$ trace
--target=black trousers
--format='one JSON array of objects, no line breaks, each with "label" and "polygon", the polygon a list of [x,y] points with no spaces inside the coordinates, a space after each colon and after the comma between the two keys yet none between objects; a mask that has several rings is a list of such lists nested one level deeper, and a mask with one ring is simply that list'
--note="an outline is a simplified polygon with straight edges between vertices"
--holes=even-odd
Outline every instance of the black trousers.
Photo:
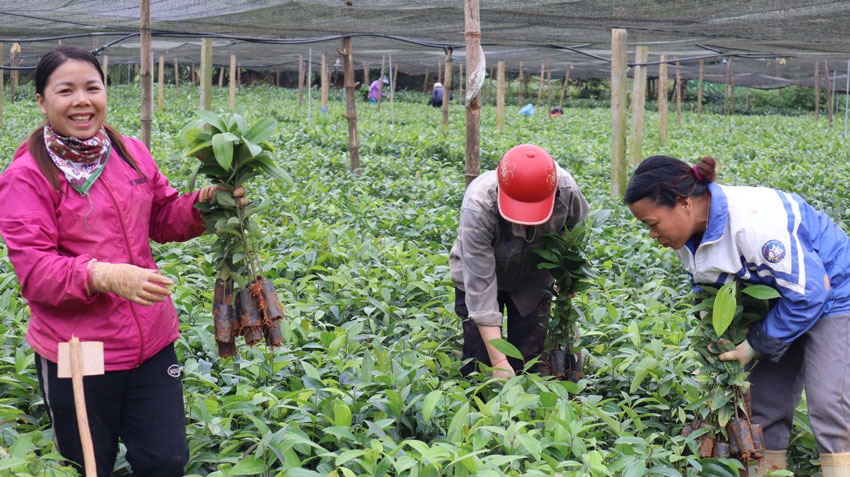
[{"label": "black trousers", "polygon": [[[85,376],[83,380],[87,412],[99,477],[111,475],[117,456],[119,437],[127,448],[126,457],[132,468],[134,476],[182,476],[189,456],[186,432],[181,373],[172,343],[135,369],[124,371],[110,371],[98,376]],[[77,466],[81,473],[84,460],[77,424],[71,378],[59,379],[57,375],[57,365],[36,354],[36,362],[39,384],[50,416],[55,444],[60,454]]]},{"label": "black trousers", "polygon": [[[500,310],[507,309],[507,340],[521,352],[525,361],[541,356],[544,351],[544,343],[547,332],[545,325],[549,320],[551,305],[551,297],[547,295],[542,299],[533,312],[525,316],[521,316],[507,292],[499,292],[497,298]],[[491,366],[489,357],[483,340],[476,324],[469,319],[468,311],[465,301],[465,292],[455,288],[455,311],[462,320],[463,333],[462,359],[475,358],[460,369],[465,376],[476,370],[478,361]],[[508,356],[508,361],[516,372],[520,372],[524,366],[524,362]],[[538,366],[534,365],[529,371],[536,372]]]}]

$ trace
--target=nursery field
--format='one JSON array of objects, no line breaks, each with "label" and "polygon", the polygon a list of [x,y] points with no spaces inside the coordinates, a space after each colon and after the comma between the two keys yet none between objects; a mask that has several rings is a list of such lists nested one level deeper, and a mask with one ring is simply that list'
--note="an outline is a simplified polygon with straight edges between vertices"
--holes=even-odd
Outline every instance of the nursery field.
[{"label": "nursery field", "polygon": [[[186,473],[201,476],[267,475],[297,477],[375,475],[444,476],[448,475],[631,476],[738,475],[721,462],[693,457],[697,442],[679,435],[693,415],[693,405],[704,393],[693,376],[699,365],[689,348],[696,325],[690,282],[673,253],[651,240],[648,232],[609,191],[610,109],[566,107],[564,117],[518,116],[516,106],[508,107],[505,133],[495,130],[495,108],[486,105],[482,113],[482,171],[493,169],[507,148],[527,141],[542,146],[574,176],[591,206],[591,230],[587,253],[593,274],[590,287],[573,300],[581,314],[579,346],[585,357],[585,377],[577,383],[524,374],[502,383],[480,373],[465,379],[460,373],[461,325],[455,311],[447,257],[456,235],[464,182],[464,112],[453,104],[448,134],[442,133],[439,110],[410,100],[376,107],[358,99],[362,175],[349,173],[346,123],[338,91],[325,118],[314,101],[310,126],[293,90],[256,87],[239,90],[237,104],[249,123],[264,116],[277,119],[280,128],[271,138],[284,179],[250,181],[247,197],[265,205],[258,215],[263,276],[273,281],[284,307],[283,345],[276,349],[237,342],[239,357],[223,360],[217,354],[211,310],[215,264],[211,235],[178,244],[152,245],[162,273],[177,280],[171,294],[180,316],[182,337],[175,343],[183,369],[186,422],[191,456]],[[708,154],[720,163],[718,182],[734,185],[764,185],[798,193],[846,229],[850,226],[850,143],[843,135],[844,125],[802,116],[732,116],[684,114],[682,126],[671,115],[669,144],[659,147],[655,113],[648,110],[643,155],[667,154],[692,162]],[[0,475],[74,475],[55,452],[35,372],[34,354],[24,340],[29,312],[3,247],[0,271]],[[153,117],[152,154],[175,188],[187,192],[197,160],[186,156],[179,131],[194,118],[198,90],[181,85],[179,99],[166,87],[167,105]],[[31,84],[16,104],[4,104],[0,141],[0,163],[5,167],[26,135],[40,123]],[[108,121],[126,135],[139,136],[138,86],[121,85],[110,88]],[[805,400],[798,409],[788,460],[796,475],[812,475],[817,467],[817,452],[805,414]],[[214,108],[227,108],[227,89],[215,89]],[[123,456],[118,459],[116,475],[130,475]]]}]

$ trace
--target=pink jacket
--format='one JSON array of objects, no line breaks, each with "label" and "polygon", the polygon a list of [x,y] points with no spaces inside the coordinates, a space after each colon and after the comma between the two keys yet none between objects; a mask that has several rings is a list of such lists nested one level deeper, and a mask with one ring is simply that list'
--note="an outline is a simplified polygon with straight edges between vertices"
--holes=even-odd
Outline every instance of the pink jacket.
[{"label": "pink jacket", "polygon": [[5,240],[8,253],[31,311],[31,317],[26,338],[37,354],[56,362],[58,343],[68,341],[74,334],[82,341],[103,341],[105,368],[109,371],[133,369],[178,338],[178,319],[171,298],[152,306],[141,306],[111,293],[100,293],[90,296],[87,292],[87,264],[93,257],[102,262],[127,263],[150,269],[156,269],[148,238],[161,243],[172,241],[186,241],[205,232],[199,210],[193,208],[199,193],[180,195],[160,172],[145,145],[136,139],[124,137],[127,148],[144,175],[138,173],[113,150],[106,166],[86,197],[73,190],[60,173],[62,195],[56,192],[38,168],[25,143],[18,148],[12,163],[0,177],[0,230]]}]

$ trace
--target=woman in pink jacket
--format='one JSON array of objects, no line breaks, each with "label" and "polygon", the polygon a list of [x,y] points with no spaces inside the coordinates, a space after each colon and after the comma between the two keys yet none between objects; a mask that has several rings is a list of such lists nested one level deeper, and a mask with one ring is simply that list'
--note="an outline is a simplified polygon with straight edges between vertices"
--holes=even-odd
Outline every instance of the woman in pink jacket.
[{"label": "woman in pink jacket", "polygon": [[47,120],[18,148],[13,161],[0,178],[0,230],[32,314],[26,338],[35,352],[39,383],[51,420],[55,443],[61,455],[79,465],[83,460],[70,379],[57,379],[57,347],[75,335],[82,341],[103,341],[106,374],[84,378],[86,404],[99,475],[111,475],[120,437],[127,449],[127,458],[136,476],[182,476],[188,457],[181,380],[173,343],[179,337],[176,311],[168,294],[172,280],[160,274],[152,256],[149,239],[161,242],[190,240],[204,232],[202,219],[194,204],[213,195],[213,185],[183,196],[170,186],[142,142],[121,135],[104,123],[107,112],[107,97],[102,70],[95,56],[78,48],[61,46],[42,57],[35,74],[37,107]]}]

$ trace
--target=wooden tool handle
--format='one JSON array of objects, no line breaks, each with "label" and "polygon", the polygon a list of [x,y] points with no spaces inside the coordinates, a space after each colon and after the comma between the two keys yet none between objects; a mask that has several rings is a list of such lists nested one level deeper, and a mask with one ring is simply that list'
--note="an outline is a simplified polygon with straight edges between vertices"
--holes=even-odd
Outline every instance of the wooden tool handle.
[{"label": "wooden tool handle", "polygon": [[78,425],[84,457],[85,473],[87,477],[96,477],[97,473],[92,440],[87,415],[83,383],[82,360],[80,341],[74,336],[69,343],[73,391]]}]

